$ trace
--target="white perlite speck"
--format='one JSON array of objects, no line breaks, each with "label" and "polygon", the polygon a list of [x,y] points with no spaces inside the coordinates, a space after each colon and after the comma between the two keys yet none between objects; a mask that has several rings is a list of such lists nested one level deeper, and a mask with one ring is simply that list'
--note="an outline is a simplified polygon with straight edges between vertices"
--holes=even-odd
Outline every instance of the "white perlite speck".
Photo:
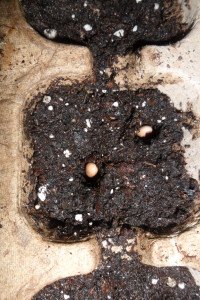
[{"label": "white perlite speck", "polygon": [[106,240],[105,240],[103,241],[102,242],[102,246],[105,248],[107,248],[108,244]]},{"label": "white perlite speck", "polygon": [[180,289],[184,289],[185,287],[185,283],[181,282],[183,283],[179,283],[178,286]]},{"label": "white perlite speck", "polygon": [[111,188],[110,194],[113,194],[114,192],[113,188],[112,190]]},{"label": "white perlite speck", "polygon": [[36,206],[35,204],[35,209],[38,210],[40,209],[40,205],[38,203]]},{"label": "white perlite speck", "polygon": [[135,25],[132,30],[134,32],[136,32],[138,30],[138,26],[136,25]]},{"label": "white perlite speck", "polygon": [[57,30],[53,29],[45,29],[44,31],[44,35],[49,39],[54,39],[57,35]]},{"label": "white perlite speck", "polygon": [[113,106],[117,108],[119,105],[117,101],[116,100],[113,104]]},{"label": "white perlite speck", "polygon": [[113,246],[114,244],[114,243],[112,239],[113,238],[108,238],[109,244],[110,242]]},{"label": "white perlite speck", "polygon": [[69,180],[71,182],[74,180],[73,177],[70,177]]},{"label": "white perlite speck", "polygon": [[138,3],[142,1],[143,0],[136,0],[136,3]]},{"label": "white perlite speck", "polygon": [[132,257],[126,254],[125,254],[120,257],[123,259],[127,259],[125,260],[131,261],[132,259]]},{"label": "white perlite speck", "polygon": [[159,5],[160,4],[156,3],[154,5],[154,10],[158,10],[159,9]]},{"label": "white perlite speck", "polygon": [[63,155],[64,154],[66,158],[69,158],[71,154],[71,152],[67,149],[63,151]]},{"label": "white perlite speck", "polygon": [[167,281],[167,285],[171,287],[175,287],[176,286],[176,282],[175,279],[174,279],[170,277],[168,277]]},{"label": "white perlite speck", "polygon": [[115,32],[114,33],[113,35],[119,37],[123,37],[124,35],[124,31],[125,30],[121,29]]},{"label": "white perlite speck", "polygon": [[111,247],[111,251],[114,253],[117,253],[122,252],[123,248],[123,246],[117,246],[115,245]]},{"label": "white perlite speck", "polygon": [[73,14],[71,15],[72,19],[75,19],[75,14]]},{"label": "white perlite speck", "polygon": [[84,3],[84,7],[87,7],[88,3],[86,0]]},{"label": "white perlite speck", "polygon": [[47,185],[42,185],[44,186],[39,187],[37,195],[38,195],[38,197],[41,201],[45,201],[46,199],[47,189]]},{"label": "white perlite speck", "polygon": [[64,299],[70,299],[70,296],[65,294],[64,295]]},{"label": "white perlite speck", "polygon": [[86,119],[86,124],[88,128],[91,128],[91,124],[89,119]]},{"label": "white perlite speck", "polygon": [[50,134],[49,137],[51,139],[53,139],[55,136],[52,134]]},{"label": "white perlite speck", "polygon": [[53,106],[49,105],[51,106],[48,106],[48,110],[51,111],[53,111]]},{"label": "white perlite speck", "polygon": [[48,104],[50,103],[51,99],[51,97],[46,95],[43,97],[43,103]]},{"label": "white perlite speck", "polygon": [[75,216],[75,220],[79,222],[82,222],[83,221],[83,217],[82,214],[76,214]]},{"label": "white perlite speck", "polygon": [[85,24],[83,27],[85,31],[91,31],[92,30],[92,26],[88,24]]},{"label": "white perlite speck", "polygon": [[153,278],[152,280],[152,284],[155,285],[158,283],[159,279],[157,279]]}]

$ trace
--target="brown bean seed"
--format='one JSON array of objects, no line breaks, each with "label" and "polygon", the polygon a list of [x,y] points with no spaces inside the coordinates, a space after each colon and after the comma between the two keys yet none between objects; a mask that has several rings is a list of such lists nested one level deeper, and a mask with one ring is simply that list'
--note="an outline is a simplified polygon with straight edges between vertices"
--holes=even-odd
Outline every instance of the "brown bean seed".
[{"label": "brown bean seed", "polygon": [[91,163],[87,163],[85,168],[85,172],[88,177],[91,178],[95,177],[97,174],[99,170],[98,169],[97,165],[95,163],[89,162]]},{"label": "brown bean seed", "polygon": [[143,138],[147,136],[148,135],[153,132],[153,128],[151,126],[145,125],[141,127],[140,128],[137,132],[136,130],[136,135],[139,137]]}]

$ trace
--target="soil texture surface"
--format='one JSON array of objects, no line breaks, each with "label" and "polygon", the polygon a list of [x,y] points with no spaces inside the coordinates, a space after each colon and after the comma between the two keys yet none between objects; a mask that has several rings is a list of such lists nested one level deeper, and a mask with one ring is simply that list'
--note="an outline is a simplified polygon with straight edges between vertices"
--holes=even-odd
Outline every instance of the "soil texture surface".
[{"label": "soil texture surface", "polygon": [[104,72],[105,68],[113,64],[113,58],[117,55],[124,55],[137,49],[147,44],[159,44],[170,43],[180,39],[184,36],[188,29],[188,25],[183,22],[182,17],[181,4],[174,0],[148,0],[142,1],[132,0],[105,0],[55,0],[22,0],[21,3],[27,22],[42,35],[47,38],[56,41],[71,44],[85,45],[92,50],[97,73],[100,71]]},{"label": "soil texture surface", "polygon": [[134,233],[126,228],[124,228],[119,231],[110,233],[106,239],[99,238],[103,249],[102,256],[102,262],[98,269],[87,275],[83,275],[69,278],[58,281],[46,287],[33,297],[33,300],[60,300],[64,299],[75,300],[85,299],[90,300],[105,300],[109,299],[114,300],[142,300],[146,299],[151,300],[196,300],[200,299],[200,292],[187,268],[181,267],[177,267],[157,268],[141,264],[138,257],[134,252]]},{"label": "soil texture surface", "polygon": [[[29,176],[35,188],[29,197],[28,210],[38,228],[46,227],[56,239],[76,240],[90,235],[97,232],[106,230],[127,224],[132,227],[140,227],[156,233],[168,233],[175,227],[184,223],[189,216],[195,199],[198,194],[198,183],[188,175],[185,168],[184,151],[181,142],[183,135],[182,126],[191,127],[193,115],[189,113],[183,113],[174,108],[168,97],[157,90],[122,91],[112,90],[97,90],[95,86],[87,85],[64,86],[57,84],[49,88],[45,94],[39,94],[26,111],[26,115],[24,123],[26,135],[31,142],[34,151]],[[86,167],[88,163],[93,163],[98,169],[97,174],[91,178],[87,176]]]}]

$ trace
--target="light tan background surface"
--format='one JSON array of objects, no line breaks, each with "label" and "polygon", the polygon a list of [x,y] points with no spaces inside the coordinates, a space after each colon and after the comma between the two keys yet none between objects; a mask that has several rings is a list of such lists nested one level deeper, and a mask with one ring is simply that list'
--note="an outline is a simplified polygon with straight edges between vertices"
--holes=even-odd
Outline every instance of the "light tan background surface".
[{"label": "light tan background surface", "polygon": [[[53,79],[62,76],[66,82],[81,81],[87,78],[92,78],[92,58],[88,48],[58,44],[44,39],[25,23],[16,0],[0,0],[0,24],[3,37],[2,41],[0,101],[0,222],[2,226],[0,230],[1,239],[0,248],[1,255],[0,270],[0,300],[28,300],[44,286],[54,281],[67,276],[91,272],[98,265],[100,258],[100,252],[98,244],[94,238],[89,241],[73,244],[61,244],[44,241],[30,226],[22,211],[23,201],[26,200],[22,191],[23,180],[22,175],[22,169],[26,170],[28,166],[23,157],[23,149],[22,111],[26,102],[40,90],[44,90]],[[130,65],[125,74],[120,68],[116,80],[122,87],[125,79],[127,80],[131,89],[155,86],[170,96],[176,107],[179,107],[180,98],[185,110],[190,103],[196,116],[200,117],[200,25],[199,21],[200,13],[199,0],[191,0],[191,10],[185,9],[185,18],[190,21],[195,20],[195,24],[190,34],[176,45],[159,47],[151,46],[142,49],[140,60],[133,55],[120,60],[123,66],[129,61]],[[135,250],[141,254],[141,258],[144,263],[160,266],[186,266],[194,268],[200,271],[200,240],[199,235],[200,227],[195,219],[188,224],[188,230],[180,235],[171,237],[156,239],[151,237],[146,233],[138,231],[138,243]],[[186,154],[187,168],[191,175],[199,180],[198,174],[200,167],[199,151],[200,147],[200,138],[193,140],[190,132],[185,131],[185,140],[191,144],[191,148],[187,149]],[[200,281],[198,271],[190,270],[198,283]]]}]

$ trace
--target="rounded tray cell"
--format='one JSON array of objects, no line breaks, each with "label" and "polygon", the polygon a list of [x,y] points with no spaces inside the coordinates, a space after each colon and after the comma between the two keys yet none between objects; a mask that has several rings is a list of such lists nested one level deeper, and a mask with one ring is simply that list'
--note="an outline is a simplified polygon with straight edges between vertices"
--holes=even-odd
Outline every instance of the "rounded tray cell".
[{"label": "rounded tray cell", "polygon": [[48,39],[66,43],[85,45],[89,47],[93,51],[98,67],[105,68],[110,61],[112,57],[118,54],[124,54],[147,44],[158,44],[174,42],[181,39],[189,30],[193,21],[191,8],[185,1],[163,0],[149,0],[141,1],[119,0],[115,1],[109,0],[82,0],[78,1],[68,0],[69,1],[61,0],[37,0],[33,1],[29,0],[22,0],[21,2],[25,17],[28,23],[41,34]]},{"label": "rounded tray cell", "polygon": [[198,185],[195,179],[190,178],[185,169],[184,150],[180,143],[183,137],[183,126],[191,128],[195,119],[192,113],[183,113],[173,107],[168,97],[157,90],[140,90],[136,92],[128,91],[99,90],[88,84],[84,86],[67,86],[55,85],[50,87],[45,94],[39,94],[32,102],[26,113],[24,126],[27,137],[32,141],[33,154],[31,172],[31,179],[35,187],[29,198],[28,211],[38,227],[45,226],[54,237],[72,240],[83,238],[94,233],[127,224],[133,227],[138,226],[157,233],[167,233],[175,227],[184,223],[190,215],[195,200],[198,194]]},{"label": "rounded tray cell", "polygon": [[103,247],[102,254],[103,258],[101,264],[98,269],[87,275],[72,277],[58,281],[46,287],[33,297],[33,300],[66,299],[71,299],[75,300],[84,299],[90,300],[103,299],[108,299],[113,300],[117,299],[130,300],[142,300],[147,299],[151,300],[158,299],[179,299],[198,300],[200,296],[199,293],[199,288],[196,284],[188,269],[179,267],[157,268],[141,264],[138,255],[133,251],[134,239],[134,233],[124,228],[121,232],[113,232],[110,238],[100,241]]}]

